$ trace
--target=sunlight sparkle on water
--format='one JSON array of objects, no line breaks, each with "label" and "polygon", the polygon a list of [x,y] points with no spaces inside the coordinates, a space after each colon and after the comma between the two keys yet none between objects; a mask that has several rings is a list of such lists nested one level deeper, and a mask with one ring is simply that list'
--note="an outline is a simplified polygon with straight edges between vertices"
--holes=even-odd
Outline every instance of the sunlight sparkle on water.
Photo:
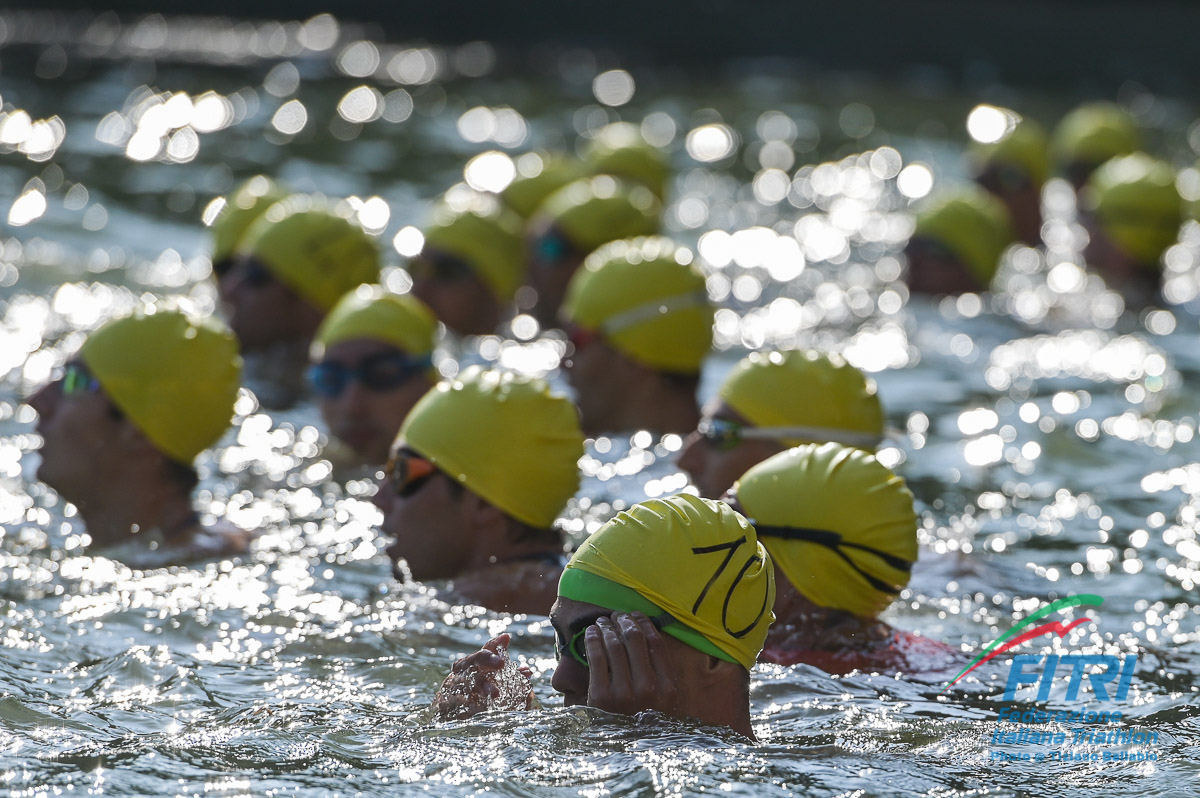
[{"label": "sunlight sparkle on water", "polygon": [[400,255],[406,257],[413,257],[422,251],[424,243],[423,234],[417,227],[407,226],[398,231],[393,240],[393,246]]},{"label": "sunlight sparkle on water", "polygon": [[624,105],[633,98],[635,90],[635,81],[627,71],[620,69],[600,73],[593,81],[592,87],[595,98],[602,104],[614,107]]},{"label": "sunlight sparkle on water", "polygon": [[698,127],[690,131],[686,136],[685,145],[687,151],[695,160],[706,163],[716,162],[728,157],[733,153],[737,145],[737,136],[733,129],[726,125],[714,123]]},{"label": "sunlight sparkle on water", "polygon": [[921,163],[913,163],[903,168],[897,176],[896,185],[901,194],[911,199],[919,199],[929,194],[933,187],[933,174],[929,167]]},{"label": "sunlight sparkle on water", "polygon": [[337,114],[347,121],[355,123],[366,123],[378,119],[382,113],[383,97],[381,93],[372,87],[360,86],[346,93],[339,102],[337,106]]},{"label": "sunlight sparkle on water", "polygon": [[[517,168],[513,161],[506,153],[493,150],[478,155],[469,160],[464,169],[464,178],[471,187],[479,191],[502,192],[516,177]],[[537,160],[540,173],[541,159],[531,153]],[[522,156],[521,161],[525,161],[526,156]]]},{"label": "sunlight sparkle on water", "polygon": [[45,195],[41,189],[33,188],[23,193],[13,202],[8,215],[8,223],[14,226],[23,226],[41,217],[47,209],[47,203]]},{"label": "sunlight sparkle on water", "polygon": [[1019,116],[1010,110],[984,104],[975,107],[968,115],[966,125],[968,133],[975,141],[986,144],[998,142],[1014,129],[1020,120]]},{"label": "sunlight sparkle on water", "polygon": [[986,408],[979,408],[966,411],[960,414],[957,422],[960,432],[965,435],[972,436],[994,428],[999,422],[998,416],[993,410]]},{"label": "sunlight sparkle on water", "polygon": [[273,115],[271,121],[272,126],[279,132],[286,135],[295,135],[305,128],[308,120],[308,113],[303,103],[298,100],[290,100],[282,105]]}]

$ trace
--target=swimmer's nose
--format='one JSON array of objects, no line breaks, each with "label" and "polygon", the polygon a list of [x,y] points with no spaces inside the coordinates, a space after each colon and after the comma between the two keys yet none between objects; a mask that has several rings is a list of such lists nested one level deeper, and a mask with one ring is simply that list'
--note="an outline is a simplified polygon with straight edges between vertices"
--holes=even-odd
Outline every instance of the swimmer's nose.
[{"label": "swimmer's nose", "polygon": [[552,676],[551,683],[552,687],[564,696],[564,706],[571,706],[586,705],[589,680],[589,671],[570,657],[563,657],[559,662]]}]

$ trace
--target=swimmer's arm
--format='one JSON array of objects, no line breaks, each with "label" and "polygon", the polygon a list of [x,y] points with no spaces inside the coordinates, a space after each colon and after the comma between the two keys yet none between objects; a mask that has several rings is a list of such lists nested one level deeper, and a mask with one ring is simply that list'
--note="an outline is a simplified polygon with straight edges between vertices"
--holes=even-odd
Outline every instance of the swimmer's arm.
[{"label": "swimmer's arm", "polygon": [[618,714],[631,714],[652,709],[671,715],[679,699],[671,659],[662,634],[648,617],[640,613],[614,613],[610,616],[598,618],[595,625],[587,629],[585,640],[590,668],[588,705]]},{"label": "swimmer's arm", "polygon": [[478,651],[457,660],[435,696],[433,707],[437,720],[465,719],[488,710],[525,710],[534,708],[536,703],[530,682],[532,674],[529,668],[523,666],[518,671],[525,681],[526,690],[523,696],[517,691],[506,699],[498,681],[508,662],[508,647],[512,636],[504,633],[491,639]]}]

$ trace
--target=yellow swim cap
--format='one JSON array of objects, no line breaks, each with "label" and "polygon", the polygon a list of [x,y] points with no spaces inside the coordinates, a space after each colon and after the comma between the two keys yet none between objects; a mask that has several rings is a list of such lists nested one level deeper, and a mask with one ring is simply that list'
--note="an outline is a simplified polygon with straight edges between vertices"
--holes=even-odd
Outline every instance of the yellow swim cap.
[{"label": "yellow swim cap", "polygon": [[973,142],[969,151],[976,170],[981,172],[994,165],[1009,165],[1015,167],[1028,176],[1031,183],[1039,188],[1049,176],[1049,159],[1047,134],[1040,124],[1030,119],[1018,117],[1015,125],[997,141],[988,143]]},{"label": "yellow swim cap", "polygon": [[635,125],[627,122],[617,122],[606,126],[596,133],[585,150],[584,159],[594,174],[608,174],[640,183],[648,188],[661,200],[665,197],[670,168],[664,151],[648,143]]},{"label": "yellow swim cap", "polygon": [[964,186],[934,198],[917,215],[913,239],[927,239],[935,241],[949,250],[976,279],[981,286],[988,287],[997,270],[999,259],[1004,250],[1015,239],[1008,213],[1003,204],[982,189],[972,186]]},{"label": "yellow swim cap", "polygon": [[[681,495],[649,500],[620,513],[581,544],[565,568],[558,589],[562,597],[625,612],[640,611],[652,615],[657,607],[679,622],[665,625],[662,631],[699,650],[751,669],[758,658],[774,615],[775,587],[771,559],[746,519],[725,504],[688,495]],[[630,588],[652,606],[639,606],[618,588]]]},{"label": "yellow swim cap", "polygon": [[209,224],[213,242],[211,259],[214,264],[220,263],[233,255],[241,238],[256,220],[262,216],[271,205],[286,198],[289,194],[283,187],[266,176],[258,175],[248,180],[229,196],[215,217]]},{"label": "yellow swim cap", "polygon": [[408,446],[437,465],[439,469],[509,515],[535,528],[548,529],[580,486],[578,461],[583,454],[583,436],[575,406],[563,396],[552,394],[546,382],[500,371],[486,371],[476,366],[467,369],[455,379],[443,381],[419,400],[402,424],[396,444]]},{"label": "yellow swim cap", "polygon": [[348,206],[341,204],[331,208],[323,197],[294,195],[281,202],[274,204],[251,226],[238,246],[238,254],[248,254],[261,261],[278,279],[316,307],[328,311],[347,292],[361,284],[377,282],[380,270],[380,254],[375,240],[352,219]]},{"label": "yellow swim cap", "polygon": [[884,416],[875,383],[836,354],[824,354],[810,349],[784,352],[752,353],[735,366],[718,389],[718,396],[747,421],[758,427],[812,428],[807,435],[782,440],[790,446],[813,442],[835,441],[873,451],[884,434]]},{"label": "yellow swim cap", "polygon": [[1109,160],[1093,173],[1082,194],[1082,205],[1094,213],[1101,226],[1118,248],[1147,269],[1158,269],[1162,253],[1176,241],[1183,218],[1183,202],[1176,185],[1176,175],[1171,166],[1144,153],[1134,153]]},{"label": "yellow swim cap", "polygon": [[549,195],[581,176],[581,165],[576,161],[560,154],[538,153],[526,153],[516,159],[517,176],[500,194],[504,203],[523,219],[528,219]]},{"label": "yellow swim cap", "polygon": [[707,295],[705,277],[693,263],[690,251],[663,237],[649,237],[611,242],[589,255],[569,283],[562,313],[566,322],[603,333],[606,342],[635,361],[658,370],[682,374],[697,374],[711,348],[713,309]]},{"label": "yellow swim cap", "polygon": [[474,193],[465,208],[442,203],[435,210],[432,222],[424,232],[424,247],[463,259],[472,267],[496,299],[502,302],[510,301],[524,279],[525,267],[520,219],[510,211],[504,208],[495,197]]},{"label": "yellow swim cap", "polygon": [[200,452],[217,441],[230,424],[241,375],[241,360],[233,333],[212,319],[195,319],[175,309],[159,309],[109,321],[89,336],[78,354],[112,401],[162,453],[179,463],[190,464]]},{"label": "yellow swim cap", "polygon": [[375,340],[393,345],[407,354],[417,356],[429,354],[435,346],[437,323],[433,313],[421,300],[410,294],[393,294],[376,285],[368,286],[364,285],[345,295],[324,319],[315,336],[312,355],[314,359],[322,357],[325,349],[340,342],[359,339]]},{"label": "yellow swim cap", "polygon": [[1080,106],[1066,115],[1054,130],[1051,146],[1053,157],[1061,170],[1075,163],[1099,164],[1117,156],[1132,153],[1140,147],[1140,135],[1137,127],[1131,116],[1117,105],[1105,101]]},{"label": "yellow swim cap", "polygon": [[661,204],[651,191],[643,186],[625,183],[609,175],[603,175],[572,182],[550,195],[539,209],[536,214],[549,217],[579,252],[590,253],[604,243],[623,238],[652,235],[659,231]]},{"label": "yellow swim cap", "polygon": [[738,503],[757,528],[760,539],[797,590],[819,606],[848,611],[861,617],[876,617],[909,582],[911,565],[917,559],[917,522],[912,495],[902,479],[865,452],[833,443],[805,445],[779,453],[751,468],[734,486]]}]

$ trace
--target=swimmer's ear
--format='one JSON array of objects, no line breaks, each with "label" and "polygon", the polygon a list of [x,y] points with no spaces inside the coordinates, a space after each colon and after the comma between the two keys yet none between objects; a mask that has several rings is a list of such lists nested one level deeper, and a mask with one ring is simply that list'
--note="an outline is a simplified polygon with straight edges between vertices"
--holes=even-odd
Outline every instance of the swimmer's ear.
[{"label": "swimmer's ear", "polygon": [[723,684],[733,675],[742,676],[747,672],[738,664],[721,659],[711,655],[707,655],[702,670],[702,678],[706,684]]}]

